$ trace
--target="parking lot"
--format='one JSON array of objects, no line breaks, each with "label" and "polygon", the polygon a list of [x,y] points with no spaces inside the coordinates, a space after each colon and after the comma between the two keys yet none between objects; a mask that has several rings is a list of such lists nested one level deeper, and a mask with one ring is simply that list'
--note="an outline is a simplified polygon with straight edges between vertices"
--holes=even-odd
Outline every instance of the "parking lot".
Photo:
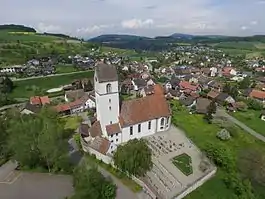
[{"label": "parking lot", "polygon": [[[184,191],[194,183],[200,179],[214,169],[213,165],[203,156],[196,146],[188,139],[182,131],[172,126],[170,130],[165,132],[155,134],[155,135],[146,138],[149,146],[152,150],[153,160],[154,165],[151,171],[147,173],[147,175],[144,179],[145,183],[151,188],[155,191],[159,198],[170,199]],[[192,163],[191,162],[193,173],[187,176],[183,173],[172,163],[172,159],[177,156],[184,153],[191,157]]]},{"label": "parking lot", "polygon": [[61,175],[53,175],[41,173],[33,173],[21,172],[14,169],[14,164],[11,162],[9,162],[1,167],[0,168],[0,198],[3,199],[65,199],[66,196],[71,196],[73,192],[72,180],[71,176]]}]

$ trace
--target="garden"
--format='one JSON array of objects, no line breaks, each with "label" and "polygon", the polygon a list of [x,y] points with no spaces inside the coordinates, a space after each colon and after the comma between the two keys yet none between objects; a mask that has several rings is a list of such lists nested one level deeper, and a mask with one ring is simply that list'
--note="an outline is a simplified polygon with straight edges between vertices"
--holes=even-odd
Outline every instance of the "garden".
[{"label": "garden", "polygon": [[188,176],[192,174],[193,172],[192,165],[192,161],[190,156],[185,153],[184,153],[180,155],[175,157],[172,159],[172,163],[185,175]]}]

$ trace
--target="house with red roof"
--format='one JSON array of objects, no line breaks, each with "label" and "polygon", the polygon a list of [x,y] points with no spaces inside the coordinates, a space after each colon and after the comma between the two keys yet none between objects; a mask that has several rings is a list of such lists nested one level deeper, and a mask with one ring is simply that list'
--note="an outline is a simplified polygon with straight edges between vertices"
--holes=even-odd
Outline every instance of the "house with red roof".
[{"label": "house with red roof", "polygon": [[195,84],[191,82],[187,81],[181,81],[179,84],[179,89],[181,92],[188,93],[200,92],[201,90],[201,88],[199,84]]},{"label": "house with red roof", "polygon": [[237,74],[237,72],[234,68],[230,67],[224,67],[222,70],[222,75],[226,77],[236,76]]}]

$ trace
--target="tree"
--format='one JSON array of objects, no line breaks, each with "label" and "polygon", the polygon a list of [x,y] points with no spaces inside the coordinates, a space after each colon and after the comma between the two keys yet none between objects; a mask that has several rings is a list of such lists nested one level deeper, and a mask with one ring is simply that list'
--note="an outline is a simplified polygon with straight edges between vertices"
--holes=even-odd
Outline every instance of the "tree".
[{"label": "tree", "polygon": [[113,183],[109,178],[105,178],[98,170],[90,165],[84,163],[77,167],[74,171],[74,176],[73,174],[74,179],[74,183],[75,193],[72,199],[86,199],[90,198],[97,199],[115,199],[116,195],[116,187]]},{"label": "tree", "polygon": [[65,165],[61,165],[66,157],[66,155],[68,151],[68,146],[64,139],[64,126],[59,122],[55,113],[46,108],[44,108],[40,114],[39,116],[41,119],[42,125],[42,129],[39,133],[38,140],[38,147],[40,152],[40,156],[44,159],[48,168],[49,172],[51,172],[51,166],[55,168],[63,168],[64,166]]},{"label": "tree", "polygon": [[0,165],[5,162],[9,155],[9,153],[6,147],[7,137],[8,136],[7,131],[7,124],[6,115],[2,116],[0,116]]},{"label": "tree", "polygon": [[239,83],[239,88],[242,89],[246,89],[251,87],[251,81],[250,77],[246,77],[240,82]]},{"label": "tree", "polygon": [[213,118],[213,114],[216,113],[217,108],[216,105],[215,101],[212,101],[207,108],[207,112],[204,118],[210,123]]},{"label": "tree", "polygon": [[223,92],[228,94],[234,98],[236,98],[238,95],[239,94],[238,89],[237,87],[232,85],[228,83],[226,83],[223,88]]},{"label": "tree", "polygon": [[12,153],[13,157],[19,162],[21,166],[25,166],[31,168],[38,167],[48,168],[49,172],[54,171],[70,171],[70,164],[67,158],[68,154],[68,144],[64,135],[64,125],[58,118],[55,112],[52,111],[47,108],[43,108],[39,115],[21,115],[18,113],[12,115],[19,115],[17,116],[12,116],[9,122],[8,135],[8,139],[7,144],[9,149]]},{"label": "tree", "polygon": [[130,175],[140,176],[144,176],[146,172],[150,170],[153,166],[151,157],[152,155],[151,150],[147,145],[145,140],[141,139],[142,140],[133,139],[128,142],[124,145],[122,145],[118,146],[117,150],[114,155],[114,164],[120,169],[124,172],[128,173]]}]

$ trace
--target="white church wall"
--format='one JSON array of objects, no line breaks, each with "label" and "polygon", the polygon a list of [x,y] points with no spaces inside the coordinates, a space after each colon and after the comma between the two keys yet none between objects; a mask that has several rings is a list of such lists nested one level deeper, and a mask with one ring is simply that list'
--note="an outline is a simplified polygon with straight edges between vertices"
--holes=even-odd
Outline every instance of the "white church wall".
[{"label": "white church wall", "polygon": [[[122,142],[126,142],[132,139],[138,138],[136,139],[138,139],[142,137],[153,135],[156,131],[156,120],[151,120],[150,129],[149,128],[149,121],[141,123],[126,127],[122,129]],[[138,129],[138,125],[140,124],[141,126],[141,130],[139,133]],[[131,132],[131,126],[132,128],[132,135]]]},{"label": "white church wall", "polygon": [[160,117],[162,118],[158,118],[157,121],[157,132],[160,132],[168,130],[170,127],[171,121],[171,117]]},{"label": "white church wall", "polygon": [[110,136],[108,136],[108,138],[110,142],[115,144],[118,145],[122,143],[122,133],[118,133],[114,134]]}]

